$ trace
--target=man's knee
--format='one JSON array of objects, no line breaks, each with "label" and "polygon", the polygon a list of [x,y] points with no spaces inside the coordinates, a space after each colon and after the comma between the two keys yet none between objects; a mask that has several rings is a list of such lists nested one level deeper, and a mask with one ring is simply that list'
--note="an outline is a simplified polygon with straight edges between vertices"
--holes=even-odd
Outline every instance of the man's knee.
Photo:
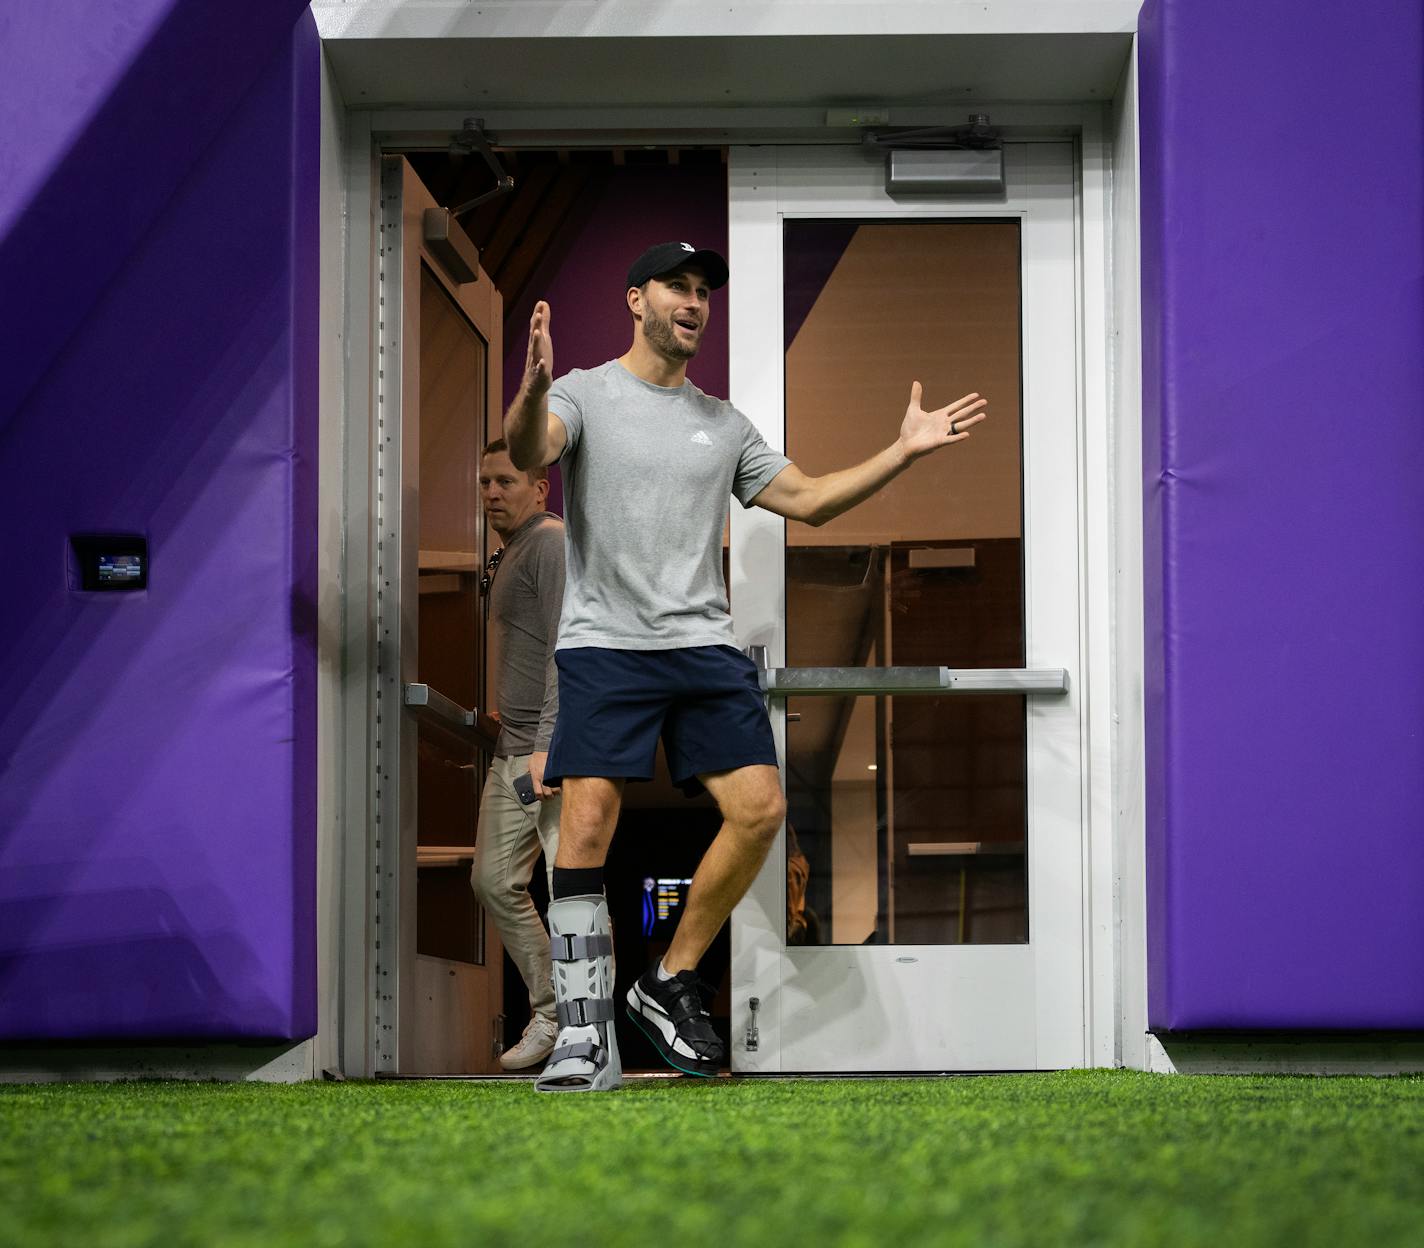
[{"label": "man's knee", "polygon": [[559,825],[557,858],[561,865],[600,865],[604,859],[618,819],[621,805],[621,783],[596,778],[566,777]]},{"label": "man's knee", "polygon": [[785,820],[787,808],[786,799],[778,787],[766,801],[758,827],[761,835],[769,841],[775,838]]},{"label": "man's knee", "polygon": [[471,875],[471,884],[477,899],[484,908],[494,914],[512,913],[520,909],[528,895],[526,882],[510,878],[507,873],[497,870],[495,864],[477,853]]},{"label": "man's knee", "polygon": [[776,837],[784,821],[786,812],[786,802],[779,786],[770,786],[748,796],[737,813],[736,822],[745,835],[763,846],[768,846]]}]

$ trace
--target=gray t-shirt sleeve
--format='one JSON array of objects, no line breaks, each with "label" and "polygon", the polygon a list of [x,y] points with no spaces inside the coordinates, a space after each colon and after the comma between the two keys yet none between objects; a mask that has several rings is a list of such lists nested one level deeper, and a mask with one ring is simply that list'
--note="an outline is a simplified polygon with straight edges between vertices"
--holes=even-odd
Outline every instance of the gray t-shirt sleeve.
[{"label": "gray t-shirt sleeve", "polygon": [[741,448],[733,480],[732,492],[744,508],[750,507],[754,498],[776,476],[793,462],[787,456],[771,448],[749,419],[737,409],[732,408],[741,423]]},{"label": "gray t-shirt sleeve", "polygon": [[567,436],[565,446],[560,456],[561,460],[569,457],[576,452],[582,428],[583,412],[584,370],[574,370],[553,382],[546,399],[546,405],[549,412],[561,420],[565,427]]},{"label": "gray t-shirt sleeve", "polygon": [[536,580],[536,596],[547,641],[543,703],[533,748],[535,752],[547,752],[551,741],[558,712],[558,689],[555,653],[564,590],[565,570],[564,531],[561,525],[543,524],[534,535],[538,543],[529,572]]}]

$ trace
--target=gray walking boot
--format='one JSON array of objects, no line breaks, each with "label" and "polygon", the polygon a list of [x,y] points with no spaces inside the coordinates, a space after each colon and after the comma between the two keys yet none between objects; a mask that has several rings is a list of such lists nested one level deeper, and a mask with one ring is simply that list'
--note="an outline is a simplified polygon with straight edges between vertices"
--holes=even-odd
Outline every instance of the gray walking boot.
[{"label": "gray walking boot", "polygon": [[622,1072],[614,1025],[614,983],[613,950],[606,899],[601,894],[552,900],[548,911],[556,1008],[560,1030],[548,1062],[535,1087],[540,1092],[585,1092],[611,1090],[622,1085]]}]

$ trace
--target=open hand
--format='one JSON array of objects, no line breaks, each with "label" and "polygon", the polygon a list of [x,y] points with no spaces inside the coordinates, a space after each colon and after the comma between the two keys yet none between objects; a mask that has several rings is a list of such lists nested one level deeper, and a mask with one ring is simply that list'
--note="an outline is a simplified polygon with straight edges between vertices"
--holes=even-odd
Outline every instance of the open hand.
[{"label": "open hand", "polygon": [[548,303],[542,300],[536,303],[531,318],[523,386],[531,394],[542,395],[551,387],[553,376],[553,352],[550,328],[550,309]]},{"label": "open hand", "polygon": [[943,408],[927,411],[921,407],[922,389],[920,381],[913,381],[910,399],[900,433],[900,443],[910,458],[917,458],[948,444],[961,441],[969,436],[968,430],[985,418],[987,402],[976,393],[972,393]]}]

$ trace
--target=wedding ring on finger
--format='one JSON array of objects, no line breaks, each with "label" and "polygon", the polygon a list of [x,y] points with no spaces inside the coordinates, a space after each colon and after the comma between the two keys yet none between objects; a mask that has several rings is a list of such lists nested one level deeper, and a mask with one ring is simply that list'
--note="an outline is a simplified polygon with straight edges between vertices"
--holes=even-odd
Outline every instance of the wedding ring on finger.
[{"label": "wedding ring on finger", "polygon": [[951,418],[949,425],[949,431],[951,436],[957,436],[958,432],[956,421]]}]

